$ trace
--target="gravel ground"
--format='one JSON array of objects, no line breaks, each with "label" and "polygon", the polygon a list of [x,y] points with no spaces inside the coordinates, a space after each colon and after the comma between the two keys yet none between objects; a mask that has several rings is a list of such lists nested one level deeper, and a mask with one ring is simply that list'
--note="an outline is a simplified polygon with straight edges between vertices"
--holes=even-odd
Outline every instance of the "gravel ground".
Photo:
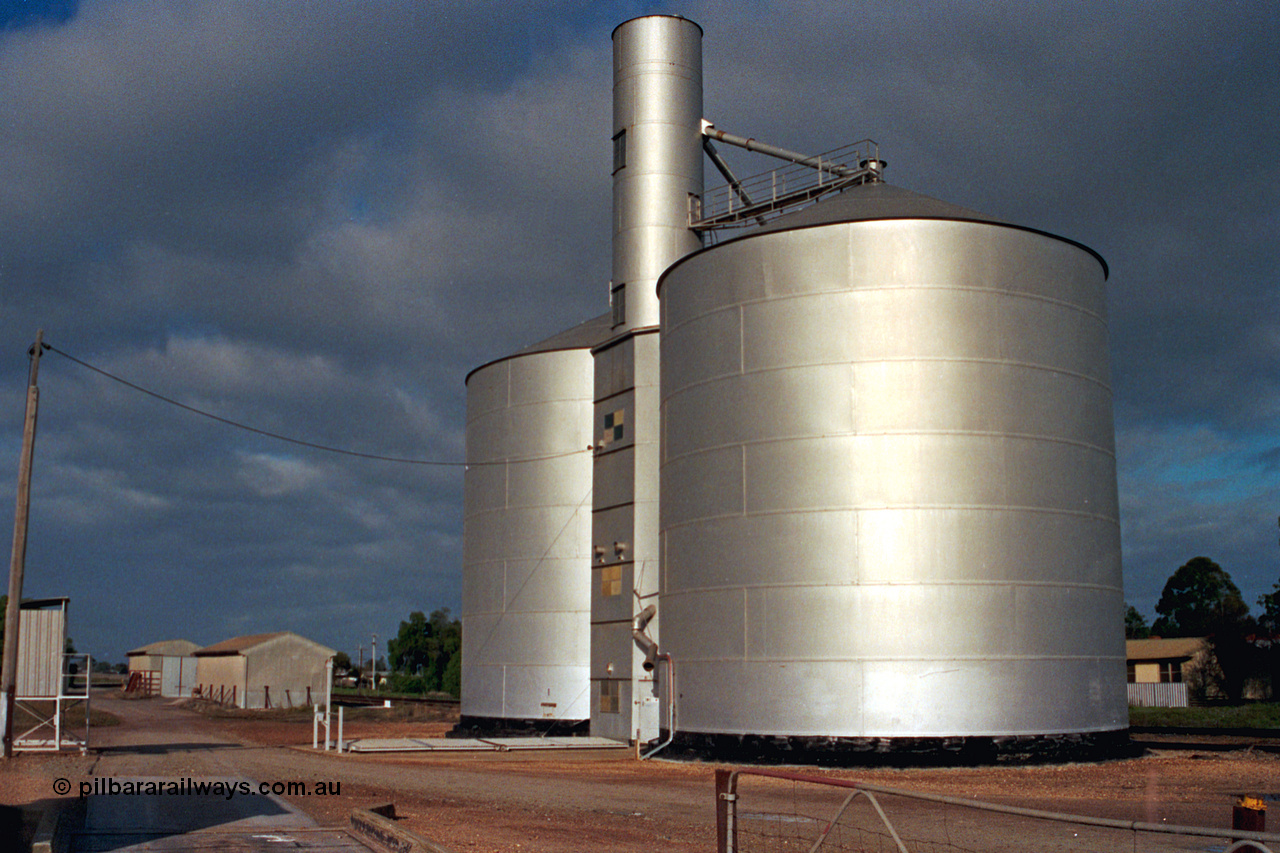
[{"label": "gravel ground", "polygon": [[[239,776],[267,782],[340,782],[340,796],[285,797],[324,825],[345,825],[351,809],[391,801],[407,827],[452,850],[461,851],[686,851],[714,849],[714,770],[725,765],[655,760],[640,762],[623,750],[495,753],[340,755],[310,750],[312,727],[308,719],[209,718],[166,700],[128,701],[95,697],[95,704],[121,717],[122,725],[96,730],[89,755],[24,754],[0,765],[0,802],[36,810],[63,800],[52,791],[55,778],[68,779],[74,797],[81,783],[100,777],[142,776],[169,779]],[[796,770],[810,775],[861,780],[903,789],[1127,820],[1228,827],[1236,794],[1280,794],[1280,755],[1249,750],[1204,753],[1154,750],[1139,758],[1103,763],[1048,766],[904,769]],[[885,808],[899,827],[962,849],[1079,849],[1071,843],[1086,837],[1088,850],[1113,847],[1133,853],[1146,848],[1128,832],[1104,839],[1028,821],[1015,822],[888,797]],[[775,780],[747,779],[742,784],[744,814],[762,811],[831,813],[831,795],[808,794],[808,787]],[[438,737],[451,726],[450,720],[382,722],[366,719],[347,721],[346,737]],[[802,832],[814,821],[794,816],[773,819],[767,828],[786,825]],[[1150,848],[1212,849],[1207,838],[1191,844],[1154,844]]]}]

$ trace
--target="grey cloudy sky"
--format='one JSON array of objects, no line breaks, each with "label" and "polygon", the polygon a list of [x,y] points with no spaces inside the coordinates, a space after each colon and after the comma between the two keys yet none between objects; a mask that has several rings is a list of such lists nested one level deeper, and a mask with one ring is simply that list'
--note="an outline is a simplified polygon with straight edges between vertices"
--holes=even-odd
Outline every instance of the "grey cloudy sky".
[{"label": "grey cloudy sky", "polygon": [[[1221,562],[1252,602],[1280,579],[1280,249],[1280,31],[1272,3],[1087,3],[547,2],[103,2],[0,3],[0,463],[17,467],[28,350],[38,328],[56,348],[180,401],[260,428],[371,454],[451,461],[463,459],[464,374],[472,368],[605,310],[609,264],[611,28],[638,13],[681,13],[704,26],[706,115],[724,129],[814,153],[868,136],[879,141],[891,183],[1085,243],[1107,258],[1127,599],[1150,615],[1166,576],[1196,554]],[[144,642],[181,636],[206,644],[239,634],[288,628],[350,653],[374,632],[384,639],[410,611],[460,606],[461,469],[362,460],[310,451],[216,424],[141,395],[50,352],[43,363],[26,595],[72,597],[72,633],[80,648],[114,661]],[[1,477],[0,506],[13,505],[13,478]]]}]

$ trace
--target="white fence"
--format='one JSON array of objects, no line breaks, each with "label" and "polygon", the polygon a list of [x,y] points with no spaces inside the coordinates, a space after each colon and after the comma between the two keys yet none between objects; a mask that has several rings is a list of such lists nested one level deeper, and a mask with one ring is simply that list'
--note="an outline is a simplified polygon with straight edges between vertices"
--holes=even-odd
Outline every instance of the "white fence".
[{"label": "white fence", "polygon": [[1146,707],[1189,707],[1187,687],[1186,683],[1128,683],[1128,702],[1129,706]]}]

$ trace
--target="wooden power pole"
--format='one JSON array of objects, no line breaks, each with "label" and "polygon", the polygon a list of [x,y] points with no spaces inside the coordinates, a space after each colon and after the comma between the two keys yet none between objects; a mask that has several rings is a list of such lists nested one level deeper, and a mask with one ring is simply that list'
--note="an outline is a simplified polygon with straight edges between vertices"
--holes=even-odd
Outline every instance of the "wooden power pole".
[{"label": "wooden power pole", "polygon": [[24,428],[18,479],[14,530],[5,621],[2,668],[0,672],[0,726],[3,732],[2,757],[7,759],[13,756],[13,729],[16,693],[20,607],[22,593],[29,511],[30,487],[38,404],[38,390],[37,383],[39,363],[43,348],[43,330],[39,330],[31,354],[29,382],[27,392]]}]

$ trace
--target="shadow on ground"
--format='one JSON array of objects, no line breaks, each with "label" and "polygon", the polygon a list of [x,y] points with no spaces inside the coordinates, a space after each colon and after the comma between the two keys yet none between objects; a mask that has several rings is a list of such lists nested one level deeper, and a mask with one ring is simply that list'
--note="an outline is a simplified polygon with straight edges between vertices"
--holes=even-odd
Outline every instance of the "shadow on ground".
[{"label": "shadow on ground", "polygon": [[239,744],[220,742],[184,742],[182,743],[173,743],[126,745],[97,747],[93,750],[104,755],[122,755],[126,754],[147,755],[161,755],[186,752],[237,749],[243,748]]}]

